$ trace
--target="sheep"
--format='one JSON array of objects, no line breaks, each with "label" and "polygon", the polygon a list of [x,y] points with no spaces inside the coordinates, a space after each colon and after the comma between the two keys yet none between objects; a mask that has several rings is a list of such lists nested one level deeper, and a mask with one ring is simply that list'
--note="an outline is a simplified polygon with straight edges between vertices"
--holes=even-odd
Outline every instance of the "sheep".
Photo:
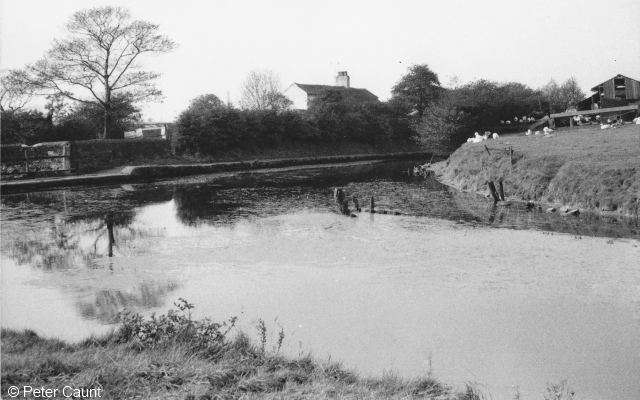
[{"label": "sheep", "polygon": [[547,135],[551,133],[552,131],[553,133],[553,129],[547,128],[549,127],[544,127],[543,130],[544,134]]},{"label": "sheep", "polygon": [[526,133],[525,132],[525,136],[530,136],[532,133],[531,129],[528,129]]},{"label": "sheep", "polygon": [[492,137],[494,140],[499,138],[498,132],[497,134],[495,131],[492,135]]},{"label": "sheep", "polygon": [[506,120],[505,123],[506,124],[511,124],[511,121],[510,120]]},{"label": "sheep", "polygon": [[603,130],[611,128],[611,124],[605,124],[601,123],[600,125],[600,129]]},{"label": "sheep", "polygon": [[637,125],[640,125],[640,117],[637,117],[633,119],[633,123]]},{"label": "sheep", "polygon": [[542,132],[538,130],[536,131],[535,131],[534,135],[540,135],[541,133]]},{"label": "sheep", "polygon": [[504,120],[500,120],[500,124],[504,124],[506,122]]},{"label": "sheep", "polygon": [[467,143],[479,143],[486,139],[477,132],[475,132],[474,135],[474,137],[470,138],[467,139]]}]

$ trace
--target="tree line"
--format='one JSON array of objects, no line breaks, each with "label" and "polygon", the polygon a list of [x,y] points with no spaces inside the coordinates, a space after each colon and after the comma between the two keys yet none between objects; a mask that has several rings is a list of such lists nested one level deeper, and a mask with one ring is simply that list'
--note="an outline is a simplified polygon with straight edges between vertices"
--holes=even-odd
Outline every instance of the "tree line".
[{"label": "tree line", "polygon": [[[516,82],[502,83],[481,80],[446,89],[428,65],[414,65],[394,86],[389,101],[374,103],[355,103],[342,96],[339,90],[327,90],[304,112],[290,110],[292,103],[283,93],[278,75],[270,71],[252,71],[243,83],[239,109],[211,94],[199,96],[177,118],[182,150],[194,153],[211,153],[228,149],[272,145],[288,141],[319,141],[333,143],[348,141],[376,144],[411,140],[427,146],[443,145],[452,148],[462,143],[470,129],[477,130],[513,116],[528,115],[540,116],[549,112],[561,111],[576,104],[584,95],[573,77],[560,85],[553,80],[538,90]],[[149,56],[167,53],[177,47],[174,42],[160,32],[158,25],[133,18],[125,8],[107,6],[78,11],[67,21],[65,38],[57,39],[41,59],[18,70],[5,71],[0,77],[0,111],[2,115],[2,143],[31,143],[44,141],[122,138],[125,131],[133,129],[141,123],[140,104],[158,99],[163,95],[155,84],[160,75],[142,68],[141,60]],[[34,96],[46,96],[45,112],[25,108]]]},{"label": "tree line", "polygon": [[[429,148],[437,148],[447,151],[454,149],[464,142],[474,132],[496,127],[502,121],[512,121],[516,118],[528,117],[539,118],[551,113],[560,112],[577,105],[585,96],[575,78],[571,77],[559,85],[553,79],[541,88],[535,89],[517,82],[497,82],[481,79],[451,88],[444,88],[440,83],[438,76],[425,65],[417,65],[410,68],[407,74],[393,87],[391,102],[399,103],[400,107],[413,116],[411,124],[417,142]],[[521,128],[513,124],[514,129]]]},{"label": "tree line", "polygon": [[394,142],[409,142],[413,135],[409,118],[389,104],[379,103],[352,104],[344,99],[339,91],[329,90],[311,105],[309,112],[303,112],[275,107],[238,109],[224,103],[214,94],[202,95],[193,100],[177,119],[176,128],[179,132],[179,151],[196,154],[209,155],[220,153],[229,150],[251,150],[275,146],[285,143],[302,143],[306,144],[323,143],[338,144],[342,142],[361,143],[375,145],[382,145]]}]

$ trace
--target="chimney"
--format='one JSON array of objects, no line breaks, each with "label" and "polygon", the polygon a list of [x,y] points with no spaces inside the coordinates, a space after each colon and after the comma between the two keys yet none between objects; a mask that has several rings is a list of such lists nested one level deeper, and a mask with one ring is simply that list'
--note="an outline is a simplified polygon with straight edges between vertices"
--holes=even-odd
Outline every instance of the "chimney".
[{"label": "chimney", "polygon": [[335,81],[335,86],[340,86],[348,88],[350,87],[350,78],[348,75],[347,71],[339,71],[336,76]]}]

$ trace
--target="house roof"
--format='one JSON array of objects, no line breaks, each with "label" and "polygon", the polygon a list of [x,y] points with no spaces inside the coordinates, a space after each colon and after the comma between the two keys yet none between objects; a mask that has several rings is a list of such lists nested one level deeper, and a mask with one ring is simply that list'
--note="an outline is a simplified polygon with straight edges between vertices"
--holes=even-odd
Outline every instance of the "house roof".
[{"label": "house roof", "polygon": [[312,84],[307,84],[293,83],[298,87],[304,91],[309,95],[317,95],[322,94],[329,90],[333,90],[340,91],[347,94],[350,98],[354,100],[365,101],[377,101],[378,97],[366,89],[360,88],[349,88],[341,86],[322,85]]},{"label": "house roof", "polygon": [[596,85],[592,88],[589,90],[594,91],[598,91],[598,87],[604,84],[604,83],[613,79],[620,78],[624,78],[636,81],[638,81],[638,80],[625,76],[621,74],[619,74],[602,82]]}]

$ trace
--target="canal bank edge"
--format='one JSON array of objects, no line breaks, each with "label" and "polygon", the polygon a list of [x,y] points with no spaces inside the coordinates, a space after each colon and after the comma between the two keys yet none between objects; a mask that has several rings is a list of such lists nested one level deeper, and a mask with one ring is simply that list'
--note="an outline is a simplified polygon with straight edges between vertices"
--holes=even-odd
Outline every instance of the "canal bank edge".
[{"label": "canal bank edge", "polygon": [[426,151],[344,155],[313,157],[304,157],[210,163],[190,164],[156,165],[126,166],[119,172],[110,172],[59,177],[48,177],[0,182],[0,191],[1,195],[21,192],[60,188],[72,186],[127,183],[185,176],[226,172],[238,172],[274,168],[299,167],[307,167],[317,165],[330,165],[353,162],[399,160],[419,160],[431,157],[433,153]]},{"label": "canal bank edge", "polygon": [[[465,144],[452,153],[447,160],[431,164],[430,169],[440,182],[457,190],[471,192],[490,197],[487,183],[503,181],[508,200],[515,201],[531,202],[547,210],[576,209],[613,217],[638,218],[640,203],[640,129],[632,125],[612,132],[586,131],[558,131],[554,137],[537,137],[513,136],[483,142],[479,144]],[[603,142],[606,146],[598,147]]]}]

